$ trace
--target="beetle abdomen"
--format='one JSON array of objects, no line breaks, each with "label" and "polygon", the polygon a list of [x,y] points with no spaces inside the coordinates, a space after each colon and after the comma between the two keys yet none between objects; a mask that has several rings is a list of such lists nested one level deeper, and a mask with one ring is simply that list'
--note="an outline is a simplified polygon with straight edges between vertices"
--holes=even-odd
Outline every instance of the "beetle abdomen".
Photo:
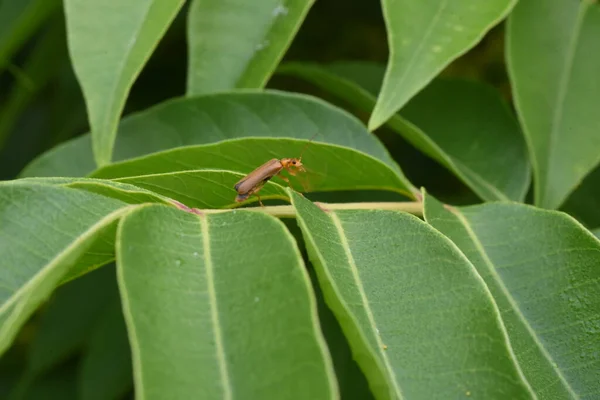
[{"label": "beetle abdomen", "polygon": [[244,194],[238,194],[235,199],[236,202],[240,202],[244,201],[248,199],[250,195],[250,193],[246,193]]},{"label": "beetle abdomen", "polygon": [[278,159],[272,159],[259,167],[235,184],[234,188],[238,193],[243,194],[247,193],[258,185],[267,181],[279,172],[283,167]]}]

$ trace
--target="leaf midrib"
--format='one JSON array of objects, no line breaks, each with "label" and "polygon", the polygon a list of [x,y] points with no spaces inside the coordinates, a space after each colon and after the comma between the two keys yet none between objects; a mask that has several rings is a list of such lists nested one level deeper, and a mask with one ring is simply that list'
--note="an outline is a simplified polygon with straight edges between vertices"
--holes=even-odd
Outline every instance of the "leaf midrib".
[{"label": "leaf midrib", "polygon": [[488,255],[483,245],[479,240],[470,223],[466,217],[458,210],[453,210],[453,212],[464,227],[469,237],[472,241],[477,251],[482,258],[491,276],[498,286],[516,315],[528,332],[539,350],[549,364],[563,386],[573,398],[579,398],[569,383],[557,367],[557,364],[541,342],[535,331],[531,326],[521,311],[516,301],[512,296],[499,275],[492,261]]},{"label": "leaf midrib", "polygon": [[[139,21],[140,23],[134,30],[135,32],[134,39],[127,48],[126,55],[122,57],[117,69],[118,73],[113,85],[111,85],[107,101],[107,106],[105,110],[108,110],[108,114],[104,114],[100,122],[100,128],[99,133],[103,133],[108,132],[109,137],[116,138],[116,131],[118,123],[118,118],[111,114],[116,104],[118,108],[122,108],[126,100],[124,97],[121,101],[117,101],[117,91],[120,96],[122,83],[125,79],[124,74],[125,66],[129,64],[131,60],[131,55],[137,44],[137,39],[146,22],[146,18],[154,3],[153,0],[144,11],[143,16]],[[97,164],[101,166],[111,162],[114,145],[114,139],[107,154],[108,158],[106,163],[100,155],[104,155],[102,148],[95,149],[94,154]],[[95,134],[96,140],[92,134],[92,143],[97,142],[100,146],[102,143],[99,136]],[[91,126],[91,130],[93,133],[93,126]]]},{"label": "leaf midrib", "polygon": [[128,205],[120,208],[106,215],[100,219],[74,240],[71,242],[62,250],[57,254],[12,295],[0,308],[0,314],[4,313],[16,300],[15,299],[20,298],[22,294],[28,291],[30,286],[35,282],[43,278],[46,272],[52,270],[52,267],[61,261],[64,256],[67,255],[80,244],[95,234],[100,229],[104,227],[112,220],[131,211],[140,206],[136,205]]},{"label": "leaf midrib", "polygon": [[[359,272],[352,254],[350,248],[347,238],[340,220],[336,213],[332,212],[328,214],[340,238],[340,243],[342,246],[356,286],[363,304],[365,313],[371,325],[371,330],[375,328],[376,325],[372,310],[371,310],[369,301],[363,287]],[[378,334],[373,334],[377,344],[377,352],[383,360],[395,391],[399,398],[399,399],[403,399],[404,397],[394,374],[390,374],[394,370],[385,352],[380,351],[384,348],[384,344]]]},{"label": "leaf midrib", "polygon": [[[552,121],[551,129],[549,134],[548,161],[546,172],[546,182],[550,182],[551,172],[552,161],[558,139],[559,126],[562,122],[566,96],[568,91],[569,85],[572,75],[572,70],[577,46],[581,32],[584,18],[587,11],[591,3],[585,1],[581,1],[579,7],[577,18],[573,29],[573,33],[567,49],[563,70],[559,83]],[[551,186],[546,183],[544,190],[544,203],[547,203],[547,197]]]},{"label": "leaf midrib", "polygon": [[[389,92],[397,92],[399,87],[404,83],[407,77],[412,70],[416,62],[416,60],[421,58],[421,54],[425,45],[428,41],[443,12],[447,6],[448,0],[443,0],[439,5],[438,9],[432,19],[415,51],[414,56],[409,61],[404,71],[405,71],[398,81],[393,85],[393,89]],[[393,99],[388,97],[385,102],[381,104],[381,109],[388,109]],[[386,81],[390,78],[386,70],[386,77],[382,86],[382,89],[388,86]],[[393,62],[393,58],[395,55],[395,47],[392,47],[390,58],[390,61]]]},{"label": "leaf midrib", "polygon": [[215,280],[213,272],[214,268],[211,255],[208,217],[198,215],[198,221],[201,228],[201,233],[203,249],[203,253],[207,282],[207,286],[209,298],[212,325],[215,342],[215,348],[219,370],[221,376],[222,386],[224,391],[223,398],[229,400],[233,398],[232,386],[230,381],[223,341],[217,305],[217,298],[215,284]]}]

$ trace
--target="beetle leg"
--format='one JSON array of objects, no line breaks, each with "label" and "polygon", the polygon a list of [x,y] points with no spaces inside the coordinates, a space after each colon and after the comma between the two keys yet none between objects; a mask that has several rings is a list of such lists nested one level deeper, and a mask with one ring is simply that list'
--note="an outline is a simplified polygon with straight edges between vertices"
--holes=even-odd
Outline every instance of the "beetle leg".
[{"label": "beetle leg", "polygon": [[264,204],[262,202],[258,193],[263,187],[266,182],[267,181],[264,181],[254,189],[251,194],[252,194],[256,195],[257,199],[258,199],[259,203],[263,208],[264,206]]},{"label": "beetle leg", "polygon": [[291,185],[290,180],[286,177],[280,174],[277,175],[283,180],[286,181],[289,186],[291,187]]},{"label": "beetle leg", "polygon": [[[295,190],[291,183],[289,179],[281,174],[281,172],[280,171],[277,175],[278,177],[287,182],[288,186],[294,190]],[[285,169],[289,172],[291,171],[289,169]]]}]

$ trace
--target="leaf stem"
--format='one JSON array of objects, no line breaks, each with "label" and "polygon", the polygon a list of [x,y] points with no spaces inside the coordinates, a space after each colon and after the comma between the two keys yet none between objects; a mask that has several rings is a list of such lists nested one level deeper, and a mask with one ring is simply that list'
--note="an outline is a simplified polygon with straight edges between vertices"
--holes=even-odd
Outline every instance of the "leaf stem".
[{"label": "leaf stem", "polygon": [[[421,202],[371,202],[349,203],[328,203],[314,202],[320,207],[325,210],[331,211],[340,210],[390,210],[401,211],[420,216],[423,214],[423,207]],[[262,212],[276,217],[285,218],[295,218],[296,215],[294,207],[290,205],[279,205],[275,206],[253,207],[230,209],[193,209],[201,213],[211,213],[234,212],[239,209]]]}]

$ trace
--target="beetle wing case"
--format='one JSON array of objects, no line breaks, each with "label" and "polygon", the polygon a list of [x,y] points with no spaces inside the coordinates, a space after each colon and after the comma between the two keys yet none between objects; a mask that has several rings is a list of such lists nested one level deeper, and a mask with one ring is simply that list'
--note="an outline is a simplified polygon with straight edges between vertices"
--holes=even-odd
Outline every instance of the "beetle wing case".
[{"label": "beetle wing case", "polygon": [[250,173],[235,184],[234,189],[241,195],[251,192],[253,188],[262,183],[267,181],[279,172],[283,167],[281,163],[278,159],[273,159],[268,161]]}]

